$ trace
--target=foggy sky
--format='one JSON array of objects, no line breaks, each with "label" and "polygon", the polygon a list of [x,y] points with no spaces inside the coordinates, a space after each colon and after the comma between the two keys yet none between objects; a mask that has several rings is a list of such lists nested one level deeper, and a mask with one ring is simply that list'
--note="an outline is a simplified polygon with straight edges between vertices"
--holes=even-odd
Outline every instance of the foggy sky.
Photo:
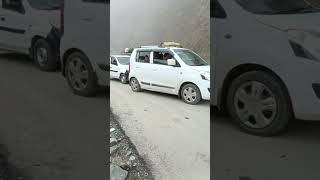
[{"label": "foggy sky", "polygon": [[180,42],[185,47],[193,50],[209,62],[210,54],[210,37],[210,16],[210,4],[209,0],[111,0],[111,17],[110,38],[111,54],[119,54],[125,47],[137,47],[143,45],[157,45],[164,41],[173,41]]}]

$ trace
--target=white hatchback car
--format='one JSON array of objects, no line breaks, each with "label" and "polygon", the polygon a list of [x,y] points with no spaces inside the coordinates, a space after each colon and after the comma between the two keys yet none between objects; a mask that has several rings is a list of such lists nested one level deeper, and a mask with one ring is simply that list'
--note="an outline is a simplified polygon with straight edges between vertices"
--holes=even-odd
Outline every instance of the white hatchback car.
[{"label": "white hatchback car", "polygon": [[128,74],[129,68],[130,56],[124,55],[112,55],[110,58],[110,78],[114,79],[118,79],[124,84],[128,83]]},{"label": "white hatchback car", "polygon": [[52,70],[56,69],[59,61],[59,56],[60,30],[60,10],[62,6],[63,0],[48,0],[44,1],[40,0],[2,0],[0,3],[0,49],[3,50],[27,54],[34,60],[41,70]]},{"label": "white hatchback car", "polygon": [[130,59],[129,74],[130,85],[133,91],[137,92],[143,89],[178,95],[188,104],[196,104],[203,99],[204,100],[210,100],[210,65],[198,55],[189,49],[170,47],[171,48],[153,47],[147,47],[134,49]]},{"label": "white hatchback car", "polygon": [[320,40],[320,27],[318,22],[320,17],[319,1],[309,0],[213,0],[211,4],[211,43],[212,61],[214,68],[213,92],[212,105],[217,106],[220,110],[229,112],[240,127],[247,132],[264,136],[274,135],[283,131],[292,119],[320,120],[320,50],[319,46]]}]

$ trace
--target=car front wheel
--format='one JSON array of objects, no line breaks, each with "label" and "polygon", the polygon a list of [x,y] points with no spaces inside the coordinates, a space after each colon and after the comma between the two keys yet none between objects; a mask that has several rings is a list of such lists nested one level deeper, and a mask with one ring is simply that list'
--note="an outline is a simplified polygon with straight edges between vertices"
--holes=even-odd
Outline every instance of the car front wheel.
[{"label": "car front wheel", "polygon": [[95,75],[92,67],[90,62],[87,57],[83,54],[78,52],[74,52],[76,53],[71,54],[67,60],[65,70],[66,77],[69,85],[74,93],[81,96],[93,96],[97,90],[97,85]]},{"label": "car front wheel", "polygon": [[194,105],[198,104],[201,100],[202,99],[200,90],[199,89],[196,85],[192,84],[187,84],[183,86],[180,93],[182,100],[188,104]]},{"label": "car front wheel", "polygon": [[289,98],[281,81],[273,75],[267,72],[253,71],[244,74],[235,79],[232,83],[228,91],[227,102],[228,109],[232,117],[239,126],[245,131],[253,134],[265,136],[272,136],[284,131],[288,124],[289,120],[293,117]]}]

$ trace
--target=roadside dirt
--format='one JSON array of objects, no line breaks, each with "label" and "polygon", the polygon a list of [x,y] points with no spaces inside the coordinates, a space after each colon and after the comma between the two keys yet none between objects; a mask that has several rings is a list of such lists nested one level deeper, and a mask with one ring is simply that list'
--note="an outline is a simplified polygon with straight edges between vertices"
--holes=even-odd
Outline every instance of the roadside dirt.
[{"label": "roadside dirt", "polygon": [[154,179],[147,165],[141,156],[140,156],[135,147],[130,140],[126,135],[117,121],[118,117],[111,112],[110,117],[110,153],[111,179],[140,180],[152,180]]}]

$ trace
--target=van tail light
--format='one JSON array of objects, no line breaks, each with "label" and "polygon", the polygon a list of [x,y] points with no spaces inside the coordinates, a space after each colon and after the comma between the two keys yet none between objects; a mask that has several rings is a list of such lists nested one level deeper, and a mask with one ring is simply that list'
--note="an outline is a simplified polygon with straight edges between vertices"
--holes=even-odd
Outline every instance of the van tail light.
[{"label": "van tail light", "polygon": [[130,74],[131,65],[130,61],[129,64],[129,72]]}]

